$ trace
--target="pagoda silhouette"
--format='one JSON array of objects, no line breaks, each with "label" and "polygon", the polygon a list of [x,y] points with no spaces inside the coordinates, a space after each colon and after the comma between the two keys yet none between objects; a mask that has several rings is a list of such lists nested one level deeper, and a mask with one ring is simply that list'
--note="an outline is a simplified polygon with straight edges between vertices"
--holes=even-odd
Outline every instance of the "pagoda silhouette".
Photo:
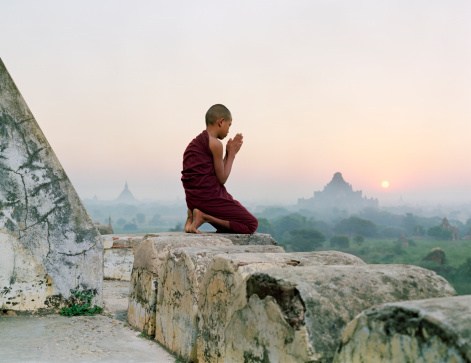
[{"label": "pagoda silhouette", "polygon": [[136,204],[140,202],[134,197],[134,196],[130,190],[127,181],[126,180],[123,191],[120,194],[115,200],[116,203],[127,204]]},{"label": "pagoda silhouette", "polygon": [[359,211],[366,208],[378,208],[378,200],[374,198],[370,198],[364,197],[362,191],[354,191],[351,184],[347,183],[340,172],[336,172],[333,176],[332,180],[326,185],[322,191],[315,191],[313,197],[305,199],[303,198],[298,199],[298,206],[305,209],[320,211],[330,211],[335,210],[348,212],[350,213]]}]

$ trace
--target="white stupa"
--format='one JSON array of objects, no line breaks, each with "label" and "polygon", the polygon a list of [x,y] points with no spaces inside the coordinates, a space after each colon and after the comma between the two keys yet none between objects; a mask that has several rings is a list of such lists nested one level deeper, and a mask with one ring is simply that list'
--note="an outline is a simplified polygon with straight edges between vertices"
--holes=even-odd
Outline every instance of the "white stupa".
[{"label": "white stupa", "polygon": [[115,202],[125,204],[135,204],[140,202],[137,200],[129,189],[127,181],[126,180],[123,190],[115,201]]}]

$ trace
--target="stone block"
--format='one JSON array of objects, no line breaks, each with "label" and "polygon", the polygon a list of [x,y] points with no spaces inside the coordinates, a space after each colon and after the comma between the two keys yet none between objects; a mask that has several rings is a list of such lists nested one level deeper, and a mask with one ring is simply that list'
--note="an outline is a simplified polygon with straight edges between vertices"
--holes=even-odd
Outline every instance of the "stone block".
[{"label": "stone block", "polygon": [[224,356],[224,362],[259,361],[282,362],[332,362],[343,328],[360,312],[377,304],[405,300],[449,296],[455,293],[452,287],[442,278],[433,272],[419,267],[402,265],[353,265],[347,266],[332,265],[289,268],[278,268],[250,275],[246,283],[246,306],[234,312],[226,328]]},{"label": "stone block", "polygon": [[131,275],[134,258],[134,252],[132,248],[111,248],[104,250],[104,278],[107,279],[127,281],[131,281]]},{"label": "stone block", "polygon": [[103,245],[104,250],[109,249],[113,247],[113,238],[115,238],[114,235],[110,234],[106,235],[102,235]]},{"label": "stone block", "polygon": [[130,280],[130,291],[127,315],[128,323],[135,328],[149,336],[155,336],[156,299],[157,283],[157,275],[147,270],[140,268],[133,268]]},{"label": "stone block", "polygon": [[159,287],[159,281],[171,250],[176,248],[192,246],[196,247],[213,246],[231,246],[232,242],[221,235],[213,234],[198,234],[172,233],[161,233],[149,236],[140,243],[134,254],[134,261],[130,281],[130,291],[128,311],[128,321],[130,325],[150,336],[155,336],[156,302],[156,294]]},{"label": "stone block", "polygon": [[277,245],[277,243],[270,234],[258,233],[252,234],[223,234],[232,241],[234,245]]},{"label": "stone block", "polygon": [[112,279],[126,281],[130,281],[134,258],[134,253],[137,248],[144,238],[144,236],[138,236],[106,235],[104,238],[104,244],[105,248],[104,253],[104,279]]},{"label": "stone block", "polygon": [[112,239],[113,243],[112,244],[112,248],[125,248],[136,249],[139,245],[144,239],[144,236],[114,236]]},{"label": "stone block", "polygon": [[95,294],[94,303],[102,306],[103,256],[103,244],[102,239],[43,133],[0,59],[0,307],[4,310],[35,311],[41,309],[52,310],[64,305],[71,296],[71,290],[88,290]]},{"label": "stone block", "polygon": [[172,352],[187,361],[196,361],[196,338],[198,334],[197,319],[199,291],[199,287],[208,266],[216,255],[234,253],[281,253],[285,251],[281,246],[267,245],[238,245],[232,246],[189,247],[173,249],[169,254],[165,268],[160,277],[157,294],[155,339]]},{"label": "stone block", "polygon": [[363,261],[355,256],[340,252],[332,251],[324,251],[322,252],[273,253],[231,254],[215,256],[206,273],[201,283],[198,310],[199,318],[198,325],[199,333],[197,339],[197,360],[201,362],[224,362],[225,338],[229,323],[234,313],[247,305],[246,288],[245,284],[248,277],[255,273],[279,267],[286,268],[316,265],[339,264],[366,265]]},{"label": "stone block", "polygon": [[425,363],[429,362],[452,363],[460,363],[471,362],[471,295],[440,298],[384,304],[364,311],[348,324],[342,335],[342,340],[334,359],[334,363],[353,362],[373,363],[402,362]]}]

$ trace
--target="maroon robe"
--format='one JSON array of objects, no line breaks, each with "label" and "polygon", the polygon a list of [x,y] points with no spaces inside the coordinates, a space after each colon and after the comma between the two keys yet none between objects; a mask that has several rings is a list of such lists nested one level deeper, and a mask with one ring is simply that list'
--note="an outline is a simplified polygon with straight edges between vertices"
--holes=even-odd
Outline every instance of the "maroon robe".
[{"label": "maroon robe", "polygon": [[216,176],[212,153],[209,146],[209,133],[205,130],[190,142],[184,153],[183,160],[183,167],[181,179],[185,190],[187,206],[191,211],[196,208],[204,213],[223,220],[229,221],[230,225],[229,230],[221,226],[214,225],[218,232],[251,234],[256,231],[258,224],[257,219],[244,207],[228,193],[224,185],[220,183]]}]

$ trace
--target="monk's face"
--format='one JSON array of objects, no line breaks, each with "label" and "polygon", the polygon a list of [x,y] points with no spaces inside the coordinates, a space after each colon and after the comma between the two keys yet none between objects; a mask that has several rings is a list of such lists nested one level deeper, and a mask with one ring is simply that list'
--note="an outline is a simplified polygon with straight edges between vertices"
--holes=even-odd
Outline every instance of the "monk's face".
[{"label": "monk's face", "polygon": [[223,119],[222,120],[221,124],[220,122],[220,127],[218,135],[218,138],[222,140],[223,139],[227,136],[232,123],[232,119],[227,119],[229,120]]}]

